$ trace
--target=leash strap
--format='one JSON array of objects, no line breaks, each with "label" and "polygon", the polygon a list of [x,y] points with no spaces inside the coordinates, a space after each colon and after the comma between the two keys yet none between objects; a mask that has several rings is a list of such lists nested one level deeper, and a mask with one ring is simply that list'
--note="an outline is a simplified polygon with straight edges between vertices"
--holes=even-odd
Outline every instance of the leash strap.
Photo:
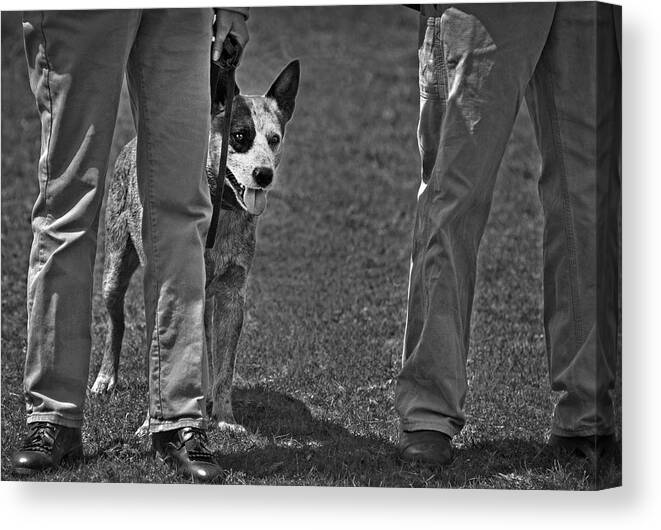
[{"label": "leash strap", "polygon": [[[225,40],[219,61],[213,64],[226,72],[226,81],[224,89],[225,95],[224,115],[220,158],[218,168],[214,168],[216,181],[216,191],[213,203],[213,210],[211,222],[207,236],[206,248],[210,249],[214,247],[219,217],[222,204],[231,127],[232,108],[236,85],[235,80],[235,72],[241,53],[241,48],[231,33]],[[212,71],[211,90],[212,97],[216,96],[220,75],[219,71],[214,76]]]}]

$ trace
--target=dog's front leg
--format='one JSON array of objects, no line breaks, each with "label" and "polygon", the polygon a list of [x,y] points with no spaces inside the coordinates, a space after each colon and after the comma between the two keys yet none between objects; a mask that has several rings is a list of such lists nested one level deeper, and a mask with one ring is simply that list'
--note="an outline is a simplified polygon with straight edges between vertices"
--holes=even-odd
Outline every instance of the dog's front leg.
[{"label": "dog's front leg", "polygon": [[238,266],[232,266],[221,277],[214,296],[213,333],[215,339],[212,349],[212,353],[214,376],[212,395],[213,404],[212,415],[220,428],[237,428],[232,408],[231,397],[237,346],[243,323],[244,313],[246,270]]},{"label": "dog's front leg", "polygon": [[101,366],[91,390],[91,395],[102,395],[112,392],[117,385],[120,355],[125,328],[125,317],[124,308],[125,296],[132,276],[139,264],[139,258],[133,243],[125,229],[114,241],[111,236],[107,236],[106,247],[106,253],[103,277],[103,297],[108,315],[108,333]]}]

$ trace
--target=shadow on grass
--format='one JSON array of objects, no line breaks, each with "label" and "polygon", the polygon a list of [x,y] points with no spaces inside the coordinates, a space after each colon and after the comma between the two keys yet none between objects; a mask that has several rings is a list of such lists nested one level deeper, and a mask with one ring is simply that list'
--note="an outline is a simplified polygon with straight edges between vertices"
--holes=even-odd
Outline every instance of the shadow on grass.
[{"label": "shadow on grass", "polygon": [[542,441],[518,438],[483,441],[457,448],[453,462],[441,469],[402,463],[398,458],[396,445],[380,437],[355,433],[332,421],[316,419],[304,403],[287,395],[258,387],[236,390],[233,397],[236,419],[253,435],[266,442],[245,446],[240,437],[233,438],[229,444],[231,453],[220,452],[219,461],[228,472],[229,482],[235,473],[245,477],[246,482],[267,480],[271,483],[300,483],[326,485],[441,487],[455,488],[562,489],[595,489],[617,485],[620,468],[616,461],[607,463],[596,473],[583,462],[569,457],[560,460]]},{"label": "shadow on grass", "polygon": [[[242,438],[233,439],[230,447],[232,453],[220,455],[220,463],[231,472],[241,472],[251,477],[262,478],[276,473],[291,478],[301,478],[314,475],[332,482],[363,471],[367,475],[391,462],[395,454],[395,447],[386,440],[376,436],[355,434],[333,421],[314,418],[311,412],[303,402],[287,395],[260,387],[237,389],[233,395],[234,410],[238,422],[247,429],[249,438],[254,440],[249,447],[242,447]],[[254,444],[255,439],[261,440]]]}]

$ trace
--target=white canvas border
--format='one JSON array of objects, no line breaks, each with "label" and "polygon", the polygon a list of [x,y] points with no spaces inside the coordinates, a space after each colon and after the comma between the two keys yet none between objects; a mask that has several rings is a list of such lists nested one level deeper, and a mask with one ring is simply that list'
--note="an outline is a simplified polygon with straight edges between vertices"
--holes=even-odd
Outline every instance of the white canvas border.
[{"label": "white canvas border", "polygon": [[[660,262],[661,192],[658,157],[661,146],[659,102],[659,25],[661,11],[658,3],[647,0],[621,0],[624,9],[623,200],[623,302],[624,439],[623,488],[598,493],[372,489],[229,486],[201,487],[142,485],[31,483],[0,483],[0,506],[3,523],[8,528],[45,524],[54,528],[114,528],[163,525],[189,528],[193,525],[211,525],[216,528],[265,526],[269,528],[325,527],[410,528],[423,523],[434,527],[501,528],[645,528],[661,521],[659,486],[659,384],[657,374],[661,373],[658,330],[661,320]],[[1,2],[1,10],[53,8],[136,7],[136,1],[23,1]],[[140,7],[201,6],[206,2],[183,2],[179,0],[140,0]],[[395,2],[322,2],[290,0],[285,5],[385,4]],[[265,2],[250,2],[250,5],[278,5]],[[218,2],[229,6],[237,2]]]}]

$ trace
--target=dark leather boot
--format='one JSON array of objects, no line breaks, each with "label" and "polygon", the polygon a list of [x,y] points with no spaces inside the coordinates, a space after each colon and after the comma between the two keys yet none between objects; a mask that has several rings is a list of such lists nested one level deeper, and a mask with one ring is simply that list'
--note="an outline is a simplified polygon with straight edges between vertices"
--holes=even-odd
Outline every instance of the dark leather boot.
[{"label": "dark leather boot", "polygon": [[441,466],[450,463],[452,459],[452,451],[451,438],[442,432],[430,430],[421,430],[419,431],[402,431],[399,440],[399,450],[401,459],[408,462],[415,462],[435,466]]},{"label": "dark leather boot", "polygon": [[81,430],[77,428],[71,428],[47,422],[36,422],[28,424],[28,433],[20,450],[13,455],[12,464],[14,472],[23,475],[29,475],[50,468],[57,468],[63,460],[82,457],[82,445]]},{"label": "dark leather boot", "polygon": [[561,453],[585,459],[595,466],[600,460],[613,455],[617,447],[616,440],[614,435],[602,435],[580,436],[568,437],[552,434],[549,439],[548,444],[556,454]]},{"label": "dark leather boot", "polygon": [[163,461],[175,469],[186,478],[192,478],[195,482],[206,483],[212,482],[220,476],[222,469],[214,460],[212,452],[208,447],[206,433],[200,428],[184,427],[179,429],[160,432],[152,434],[152,443],[158,457]]}]

